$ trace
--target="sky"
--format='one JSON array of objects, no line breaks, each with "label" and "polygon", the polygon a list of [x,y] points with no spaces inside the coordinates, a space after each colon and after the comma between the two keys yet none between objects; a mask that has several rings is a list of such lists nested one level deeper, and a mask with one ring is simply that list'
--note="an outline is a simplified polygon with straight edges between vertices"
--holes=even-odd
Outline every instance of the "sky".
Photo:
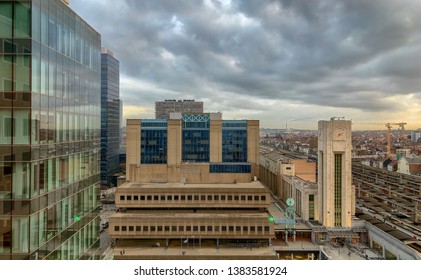
[{"label": "sky", "polygon": [[343,117],[354,121],[353,129],[382,129],[378,126],[369,126],[366,122],[408,122],[407,129],[421,128],[421,0],[261,0],[257,1],[211,0],[72,0],[70,6],[102,35],[102,45],[112,51],[120,62],[120,97],[124,104],[124,118],[154,118],[154,102],[169,99],[193,99],[204,102],[205,112],[222,112],[224,119],[259,119],[260,127],[275,128],[317,129],[317,120]]}]

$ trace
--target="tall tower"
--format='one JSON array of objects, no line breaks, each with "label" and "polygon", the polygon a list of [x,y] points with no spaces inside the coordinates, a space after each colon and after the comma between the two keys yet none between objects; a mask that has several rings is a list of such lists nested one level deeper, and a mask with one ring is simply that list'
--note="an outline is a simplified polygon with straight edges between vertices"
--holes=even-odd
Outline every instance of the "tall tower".
[{"label": "tall tower", "polygon": [[113,175],[119,172],[119,154],[120,132],[120,116],[121,102],[119,96],[119,62],[111,51],[105,48],[101,48],[101,183],[108,185],[112,184],[116,187],[117,183],[113,176]]},{"label": "tall tower", "polygon": [[352,205],[353,201],[352,196],[351,150],[351,121],[345,120],[338,118],[331,118],[331,121],[319,121],[318,126],[318,187],[319,221],[328,228],[345,227],[351,227],[352,214],[353,209]]}]

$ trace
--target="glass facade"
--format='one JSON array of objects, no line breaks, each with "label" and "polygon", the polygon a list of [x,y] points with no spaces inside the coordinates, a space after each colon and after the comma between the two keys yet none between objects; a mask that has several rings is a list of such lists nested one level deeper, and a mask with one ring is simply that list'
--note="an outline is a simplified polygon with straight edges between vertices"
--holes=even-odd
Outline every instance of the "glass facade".
[{"label": "glass facade", "polygon": [[222,123],[222,162],[247,162],[247,120],[234,121],[236,120],[225,121],[225,119]]},{"label": "glass facade", "polygon": [[251,165],[249,164],[210,164],[210,173],[251,173]]},{"label": "glass facade", "polygon": [[101,183],[108,185],[113,184],[115,187],[117,184],[116,180],[113,180],[113,175],[119,172],[119,144],[120,122],[120,105],[121,107],[119,96],[119,62],[107,49],[101,55]]},{"label": "glass facade", "polygon": [[100,106],[100,35],[61,1],[0,1],[0,259],[85,259],[96,258],[99,247],[99,214]]},{"label": "glass facade", "polygon": [[209,116],[204,114],[205,115],[183,115],[182,124],[182,161],[189,162],[210,162],[210,123]]},{"label": "glass facade", "polygon": [[335,164],[334,169],[334,195],[335,215],[335,226],[337,227],[341,227],[342,225],[342,154],[335,154],[334,163]]},{"label": "glass facade", "polygon": [[141,120],[141,164],[167,164],[167,120]]},{"label": "glass facade", "polygon": [[314,220],[314,195],[309,195],[309,220]]}]

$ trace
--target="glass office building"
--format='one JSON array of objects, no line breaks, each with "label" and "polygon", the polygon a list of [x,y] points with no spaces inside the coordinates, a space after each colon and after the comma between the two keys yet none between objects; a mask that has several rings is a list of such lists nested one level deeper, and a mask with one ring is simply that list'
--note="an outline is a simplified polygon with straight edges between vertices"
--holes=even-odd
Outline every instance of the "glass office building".
[{"label": "glass office building", "polygon": [[63,2],[50,0],[35,0],[31,1],[0,1],[0,259],[97,259],[99,250],[99,212],[100,152],[100,35]]},{"label": "glass office building", "polygon": [[114,180],[114,175],[119,172],[119,156],[120,124],[120,111],[119,86],[119,62],[111,51],[103,47],[101,50],[101,183],[110,186],[112,183],[115,187],[117,185],[116,178]]}]

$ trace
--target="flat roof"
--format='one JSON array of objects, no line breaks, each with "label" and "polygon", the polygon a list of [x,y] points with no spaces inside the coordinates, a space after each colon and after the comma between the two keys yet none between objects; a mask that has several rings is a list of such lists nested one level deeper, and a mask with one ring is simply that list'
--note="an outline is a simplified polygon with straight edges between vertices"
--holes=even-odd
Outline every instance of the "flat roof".
[{"label": "flat roof", "polygon": [[266,218],[270,215],[265,212],[250,212],[238,210],[208,210],[202,211],[198,210],[195,212],[188,210],[163,210],[159,211],[155,210],[147,211],[149,210],[135,210],[137,211],[125,212],[118,212],[112,215],[110,218],[134,218],[138,217],[147,218],[163,218],[167,217],[172,218],[182,218],[186,219],[193,218],[231,218],[235,217],[244,218]]},{"label": "flat roof", "polygon": [[205,189],[209,188],[220,189],[262,189],[266,190],[266,188],[263,184],[258,181],[253,181],[248,183],[218,183],[196,184],[172,183],[138,183],[134,182],[130,183],[130,182],[124,184],[118,187],[118,189],[146,188],[165,189],[176,189],[201,188]]}]

